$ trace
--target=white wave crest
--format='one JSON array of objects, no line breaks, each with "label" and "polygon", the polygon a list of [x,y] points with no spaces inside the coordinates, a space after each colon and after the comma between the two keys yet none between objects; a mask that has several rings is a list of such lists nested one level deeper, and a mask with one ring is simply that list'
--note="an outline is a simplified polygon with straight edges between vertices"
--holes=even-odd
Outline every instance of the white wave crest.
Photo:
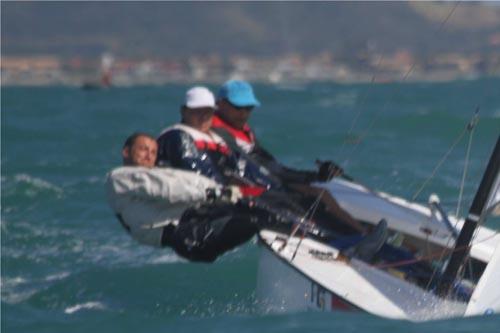
[{"label": "white wave crest", "polygon": [[7,287],[14,287],[21,284],[25,283],[28,281],[26,279],[22,277],[18,277],[10,278],[9,278],[4,277],[0,278],[0,287],[2,287],[2,289]]},{"label": "white wave crest", "polygon": [[38,292],[38,290],[34,288],[18,292],[2,290],[2,302],[5,302],[9,304],[17,304],[22,302],[28,299],[34,295]]},{"label": "white wave crest", "polygon": [[64,313],[68,314],[72,314],[78,311],[85,309],[89,309],[102,310],[106,309],[105,305],[99,302],[87,302],[85,303],[77,304],[73,306],[69,307],[67,307],[64,311]]},{"label": "white wave crest", "polygon": [[166,254],[152,258],[147,262],[150,264],[168,264],[181,262],[185,262],[187,260],[185,260],[173,253],[168,253],[170,254]]},{"label": "white wave crest", "polygon": [[27,183],[34,186],[35,188],[42,189],[46,189],[54,191],[60,194],[64,191],[59,187],[49,182],[42,179],[31,176],[27,174],[16,174],[13,179],[17,182],[22,182]]},{"label": "white wave crest", "polygon": [[24,301],[29,298],[33,295],[37,293],[38,289],[28,286],[32,281],[20,276],[15,277],[3,277],[0,279],[1,293],[1,297],[2,301],[11,304],[15,304]]},{"label": "white wave crest", "polygon": [[54,281],[61,280],[69,276],[70,274],[70,272],[64,271],[62,272],[46,276],[44,279],[46,281]]},{"label": "white wave crest", "polygon": [[14,304],[22,302],[28,299],[40,291],[46,288],[54,283],[67,277],[70,276],[70,272],[64,271],[52,274],[45,277],[28,279],[20,276],[14,277],[3,277],[0,279],[1,295],[2,300],[10,304]]}]

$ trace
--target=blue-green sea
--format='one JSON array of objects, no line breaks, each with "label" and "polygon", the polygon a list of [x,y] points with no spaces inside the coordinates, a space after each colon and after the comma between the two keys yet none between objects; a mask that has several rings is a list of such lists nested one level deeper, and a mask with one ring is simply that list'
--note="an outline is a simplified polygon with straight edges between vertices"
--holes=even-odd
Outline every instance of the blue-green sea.
[{"label": "blue-green sea", "polygon": [[[121,163],[120,152],[124,139],[134,131],[146,131],[155,135],[179,119],[179,107],[188,86],[168,85],[87,91],[71,87],[1,87],[1,332],[7,332],[351,332],[500,332],[500,316],[443,320],[417,324],[383,319],[360,313],[283,312],[275,314],[262,306],[255,293],[259,248],[251,242],[225,255],[212,264],[196,264],[185,261],[168,249],[154,249],[138,245],[122,229],[107,206],[103,188],[106,172]],[[442,83],[333,84],[320,83],[286,86],[254,85],[262,107],[253,111],[251,123],[261,143],[287,165],[299,168],[313,168],[315,158],[336,160],[354,179],[371,187],[408,198],[413,196],[446,154],[446,158],[416,200],[425,203],[430,193],[438,193],[446,210],[456,212],[463,169],[467,167],[461,214],[468,209],[500,130],[500,79],[486,78],[477,80]],[[472,135],[470,159],[465,161],[469,136],[467,131],[453,150],[449,151],[479,107],[479,121]],[[490,222],[490,227],[500,230],[500,224]]]}]

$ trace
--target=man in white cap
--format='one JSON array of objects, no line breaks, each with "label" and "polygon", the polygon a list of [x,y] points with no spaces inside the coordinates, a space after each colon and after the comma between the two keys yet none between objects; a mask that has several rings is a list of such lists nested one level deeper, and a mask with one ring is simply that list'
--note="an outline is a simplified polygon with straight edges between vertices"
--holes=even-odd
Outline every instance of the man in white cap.
[{"label": "man in white cap", "polygon": [[248,184],[266,189],[272,185],[273,181],[255,164],[249,163],[243,159],[238,159],[220,136],[211,130],[212,120],[216,105],[214,95],[205,87],[198,86],[190,89],[186,92],[185,101],[181,108],[181,122],[167,128],[162,132],[157,140],[159,146],[157,166],[171,166],[177,168],[195,171],[215,180],[222,184]]}]

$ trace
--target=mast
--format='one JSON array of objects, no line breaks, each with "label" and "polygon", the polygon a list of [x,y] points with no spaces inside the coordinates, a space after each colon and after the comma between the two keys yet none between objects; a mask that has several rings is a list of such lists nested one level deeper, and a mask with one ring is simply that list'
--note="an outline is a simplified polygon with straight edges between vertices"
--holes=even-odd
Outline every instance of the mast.
[{"label": "mast", "polygon": [[483,177],[479,186],[464,224],[456,241],[454,250],[445,271],[441,277],[441,281],[437,289],[438,294],[445,296],[447,295],[455,279],[469,252],[469,246],[474,232],[481,218],[485,206],[488,200],[500,167],[500,136],[499,136]]}]

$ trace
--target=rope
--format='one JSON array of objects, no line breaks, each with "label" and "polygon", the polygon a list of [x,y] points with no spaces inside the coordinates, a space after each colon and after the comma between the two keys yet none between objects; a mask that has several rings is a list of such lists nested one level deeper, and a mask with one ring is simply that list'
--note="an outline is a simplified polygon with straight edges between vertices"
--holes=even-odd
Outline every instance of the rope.
[{"label": "rope", "polygon": [[467,130],[467,128],[465,128],[460,134],[451,147],[444,155],[443,157],[438,163],[434,169],[431,174],[424,182],[421,186],[415,193],[412,197],[411,201],[415,201],[415,200],[428,183],[435,175],[437,171],[441,166],[442,164],[448,157],[455,147],[461,140]]},{"label": "rope", "polygon": [[[311,206],[306,212],[304,217],[300,221],[300,225],[306,221],[306,218],[312,219],[326,190],[323,188],[315,201]],[[360,139],[355,145],[348,157],[344,162],[344,166],[348,164],[349,159],[354,153],[360,142],[368,135],[369,131],[374,124],[380,113],[378,111],[369,126]],[[449,20],[460,3],[460,1],[458,1],[442,22],[439,28],[435,33],[436,36],[441,32],[448,21]],[[415,59],[413,63],[402,79],[403,83],[409,76],[417,64]],[[348,136],[353,129],[361,113],[361,110],[354,119],[351,125]],[[375,80],[375,73],[372,77],[369,87],[370,89],[373,84]],[[384,56],[381,56],[376,66],[376,70],[381,63]],[[290,233],[288,240],[298,231],[298,228]],[[382,109],[384,112],[389,102],[385,102]],[[361,100],[364,102],[368,93],[369,89],[365,94],[365,97]],[[331,170],[328,179],[333,175],[334,170]],[[342,151],[345,141],[341,148]],[[298,246],[296,250],[298,250]]]},{"label": "rope", "polygon": [[[346,166],[351,158],[354,154],[356,150],[359,145],[368,135],[370,130],[373,126],[381,113],[381,111],[385,111],[389,103],[387,100],[380,111],[376,113],[371,122],[359,139],[355,144],[348,157],[344,161],[343,165]],[[450,19],[457,8],[461,1],[457,1],[451,10],[443,21],[442,21],[438,30],[436,30],[434,35],[437,36],[444,28],[449,19]],[[402,82],[405,82],[410,75],[413,71],[416,66],[417,61],[415,59],[412,64],[403,77]],[[353,121],[349,130],[348,135],[350,135],[354,128],[361,113],[360,110],[353,120]],[[383,54],[379,59],[374,71],[377,71],[383,59]],[[370,90],[375,80],[375,73],[372,77],[369,87]],[[367,90],[361,102],[364,103],[369,90]],[[340,148],[342,153],[345,145],[345,140]],[[312,211],[312,217],[317,209],[317,203],[316,206]],[[322,191],[318,196],[322,196],[324,191]],[[333,169],[329,176],[332,176]],[[400,88],[396,91],[398,92]]]},{"label": "rope", "polygon": [[[364,105],[366,99],[372,87],[376,77],[375,72],[372,77],[370,83],[367,90],[365,92],[358,107],[358,111],[352,122],[349,130],[347,134],[347,137],[349,137],[353,131],[361,114],[362,110],[361,106]],[[346,145],[347,139],[342,142],[342,143],[339,155],[342,156]],[[375,67],[375,71],[376,72],[380,65],[384,57],[383,53],[379,59]]]},{"label": "rope", "polygon": [[[389,103],[390,102],[386,102],[381,109],[381,111],[376,112],[371,122],[364,132],[360,137],[355,144],[348,157],[344,160],[343,167],[347,166],[350,160],[355,153],[360,144],[369,134],[369,130],[373,127],[375,123],[379,118],[380,114],[384,113]],[[452,8],[445,18],[441,23],[439,28],[434,32],[434,37],[438,36],[443,30],[445,26],[457,8],[461,1],[457,1]],[[401,82],[405,82],[415,68],[418,61],[415,59],[410,67],[406,72]],[[399,93],[401,85],[396,90],[395,95]],[[381,57],[376,67],[377,68],[380,64],[383,58]],[[375,76],[373,76],[370,86],[373,84]],[[353,127],[351,125],[351,130]]]},{"label": "rope", "polygon": [[[441,256],[442,251],[438,251],[440,252],[435,252],[429,255],[418,258],[411,259],[394,262],[390,263],[386,263],[377,265],[372,265],[372,267],[377,268],[388,268],[399,267],[408,265],[424,261],[428,261],[432,259],[437,258]],[[489,240],[500,234],[500,231],[496,231],[494,234],[472,244],[462,246],[450,251],[451,253],[464,250],[465,249],[470,249],[471,247]]]},{"label": "rope", "polygon": [[[469,123],[466,128],[471,131],[466,157],[466,164],[464,168],[463,178],[460,191],[460,197],[464,186],[464,182],[469,158],[469,154],[470,150],[473,131],[474,128],[477,123],[478,117],[479,107],[477,107],[475,113],[473,117]],[[440,262],[442,262],[449,244],[453,237],[454,236],[450,235],[447,240],[445,247],[444,247],[438,260]],[[430,279],[425,289],[428,290],[434,277],[437,272],[437,267],[435,267],[432,274]],[[455,230],[457,227],[458,221],[460,202],[457,208],[457,214],[456,212],[457,219],[454,226]],[[425,186],[424,184],[421,189]]]},{"label": "rope", "polygon": [[449,13],[445,19],[441,24],[439,29],[437,30],[436,35],[440,33],[444,28],[445,25],[451,17],[454,12],[460,3],[462,1],[460,0],[456,2],[455,5]]},{"label": "rope", "polygon": [[438,170],[444,162],[449,156],[459,142],[460,142],[467,131],[472,131],[477,123],[477,115],[479,108],[477,108],[471,120],[459,135],[448,151],[444,155],[440,161],[439,161],[429,177],[428,177],[417,191],[416,191],[411,200],[414,201],[425,187],[426,187],[429,182],[435,175]]},{"label": "rope", "polygon": [[476,108],[476,111],[474,116],[467,128],[470,132],[468,144],[466,153],[464,169],[460,188],[458,201],[455,216],[459,217],[463,193],[463,190],[465,185],[465,181],[468,169],[468,167],[470,159],[470,153],[474,131],[476,125],[478,120],[478,116],[479,108]]}]

